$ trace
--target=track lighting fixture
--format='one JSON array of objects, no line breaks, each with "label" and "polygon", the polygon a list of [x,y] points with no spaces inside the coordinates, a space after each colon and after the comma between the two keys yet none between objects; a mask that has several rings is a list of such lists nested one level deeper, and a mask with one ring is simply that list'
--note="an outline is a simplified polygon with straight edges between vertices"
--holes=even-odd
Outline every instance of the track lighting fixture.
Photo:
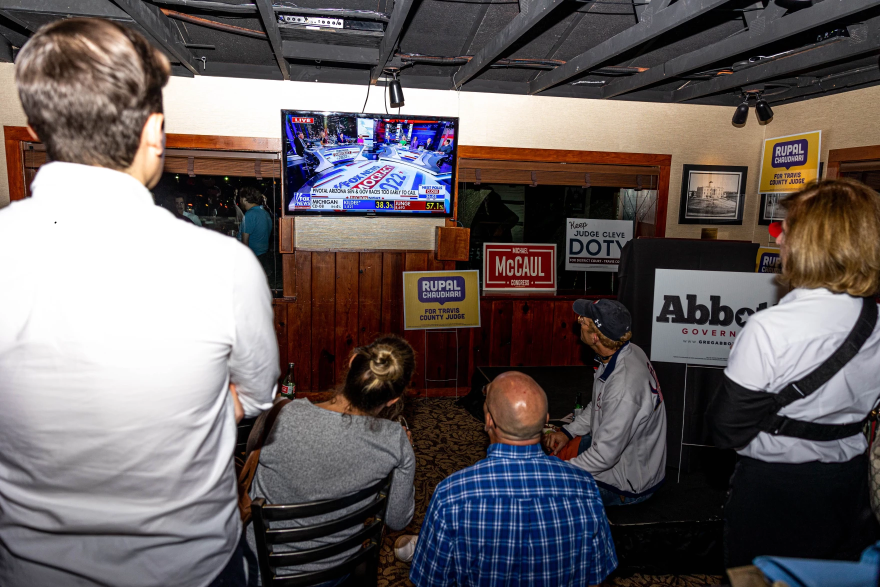
[{"label": "track lighting fixture", "polygon": [[767,102],[759,94],[755,107],[756,115],[760,123],[766,124],[772,120],[773,116],[773,111]]},{"label": "track lighting fixture", "polygon": [[755,112],[760,124],[767,124],[773,119],[773,112],[770,106],[763,97],[763,89],[750,89],[748,90],[743,90],[742,99],[742,103],[738,105],[732,119],[732,124],[737,127],[743,127],[747,121],[749,109],[749,98],[755,98]]},{"label": "track lighting fixture", "polygon": [[404,97],[401,85],[398,79],[398,72],[394,72],[393,75],[394,79],[389,83],[388,87],[390,106],[393,108],[397,108],[401,107],[405,104]]},{"label": "track lighting fixture", "polygon": [[737,107],[735,112],[733,116],[732,123],[735,126],[740,127],[744,126],[747,120],[748,115],[749,111],[749,105],[747,96],[743,96],[743,102]]}]

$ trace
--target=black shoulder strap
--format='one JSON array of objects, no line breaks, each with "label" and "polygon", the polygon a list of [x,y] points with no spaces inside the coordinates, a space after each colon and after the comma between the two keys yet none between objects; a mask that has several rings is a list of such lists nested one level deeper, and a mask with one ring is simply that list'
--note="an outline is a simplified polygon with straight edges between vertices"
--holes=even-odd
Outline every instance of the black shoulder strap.
[{"label": "black shoulder strap", "polygon": [[814,370],[799,380],[789,384],[774,396],[780,409],[794,402],[808,396],[826,383],[837,373],[853,358],[857,355],[863,345],[873,332],[878,318],[878,309],[873,297],[864,297],[861,311],[853,328],[841,346],[827,359]]},{"label": "black shoulder strap", "polygon": [[249,455],[255,450],[261,449],[273,427],[278,414],[284,406],[288,404],[292,400],[285,398],[281,398],[270,409],[264,412],[257,418],[249,435],[245,454]]}]

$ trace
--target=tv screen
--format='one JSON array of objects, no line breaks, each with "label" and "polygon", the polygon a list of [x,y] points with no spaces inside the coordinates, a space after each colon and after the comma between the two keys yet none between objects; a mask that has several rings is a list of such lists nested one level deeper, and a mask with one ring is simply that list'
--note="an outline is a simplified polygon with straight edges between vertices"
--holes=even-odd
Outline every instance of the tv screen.
[{"label": "tv screen", "polygon": [[284,206],[285,214],[423,215],[452,216],[458,122],[457,118],[282,110]]}]

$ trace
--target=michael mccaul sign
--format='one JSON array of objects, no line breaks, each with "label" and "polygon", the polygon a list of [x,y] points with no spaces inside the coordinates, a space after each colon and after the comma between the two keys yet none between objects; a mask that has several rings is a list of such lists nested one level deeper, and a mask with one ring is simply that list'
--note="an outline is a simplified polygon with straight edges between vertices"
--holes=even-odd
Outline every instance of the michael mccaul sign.
[{"label": "michael mccaul sign", "polygon": [[651,361],[682,363],[726,367],[731,347],[750,316],[776,304],[787,291],[777,283],[775,274],[656,269],[655,278],[651,351]]},{"label": "michael mccaul sign", "polygon": [[618,271],[621,251],[626,242],[633,238],[633,221],[586,219],[566,219],[566,230],[565,271],[591,271],[614,272]]}]

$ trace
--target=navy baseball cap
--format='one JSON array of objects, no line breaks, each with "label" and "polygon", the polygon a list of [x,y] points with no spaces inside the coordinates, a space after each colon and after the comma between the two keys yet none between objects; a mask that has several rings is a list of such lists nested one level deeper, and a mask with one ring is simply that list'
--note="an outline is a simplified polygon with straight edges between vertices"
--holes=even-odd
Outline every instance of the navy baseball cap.
[{"label": "navy baseball cap", "polygon": [[618,341],[631,330],[631,315],[625,306],[616,300],[605,299],[595,300],[578,299],[573,304],[573,311],[579,315],[592,319],[600,332],[608,338],[614,341]]}]

